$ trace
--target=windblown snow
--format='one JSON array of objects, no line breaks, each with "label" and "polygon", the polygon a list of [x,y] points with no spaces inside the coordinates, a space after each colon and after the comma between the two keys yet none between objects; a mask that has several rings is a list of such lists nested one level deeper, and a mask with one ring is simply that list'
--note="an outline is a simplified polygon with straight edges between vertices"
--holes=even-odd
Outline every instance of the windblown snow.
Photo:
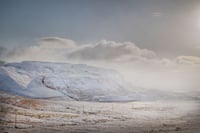
[{"label": "windblown snow", "polygon": [[32,97],[37,98],[45,98],[54,97],[67,96],[73,99],[77,100],[104,101],[102,100],[112,101],[117,99],[130,100],[130,98],[126,96],[129,92],[130,87],[124,80],[120,74],[113,70],[93,67],[81,64],[58,63],[42,62],[25,61],[20,63],[9,63],[0,67],[0,90],[24,96]]}]

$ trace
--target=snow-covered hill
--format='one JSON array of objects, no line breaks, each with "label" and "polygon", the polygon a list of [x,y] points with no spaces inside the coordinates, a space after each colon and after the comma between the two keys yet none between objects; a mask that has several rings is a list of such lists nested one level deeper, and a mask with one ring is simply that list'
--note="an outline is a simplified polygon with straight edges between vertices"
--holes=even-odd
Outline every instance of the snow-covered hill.
[{"label": "snow-covered hill", "polygon": [[25,96],[37,98],[47,98],[52,97],[67,96],[73,99],[80,100],[95,100],[100,101],[104,99],[110,100],[109,99],[110,96],[112,101],[119,98],[125,100],[130,100],[130,98],[126,96],[129,92],[130,87],[123,79],[120,74],[113,70],[93,67],[81,64],[56,63],[42,62],[25,61],[20,63],[9,63],[0,67],[0,90]]}]

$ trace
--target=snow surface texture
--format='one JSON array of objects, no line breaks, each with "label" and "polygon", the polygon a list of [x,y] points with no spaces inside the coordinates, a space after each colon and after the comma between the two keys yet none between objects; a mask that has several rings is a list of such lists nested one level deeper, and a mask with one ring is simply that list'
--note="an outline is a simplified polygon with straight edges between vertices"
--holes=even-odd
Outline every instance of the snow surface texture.
[{"label": "snow surface texture", "polygon": [[81,64],[56,63],[42,62],[25,61],[20,63],[9,63],[4,65],[0,67],[0,90],[20,95],[25,96],[36,98],[43,98],[56,97],[67,96],[73,99],[77,100],[100,101],[123,101],[134,100],[128,95],[130,92],[130,87],[124,80],[119,73],[113,70],[93,67]]}]

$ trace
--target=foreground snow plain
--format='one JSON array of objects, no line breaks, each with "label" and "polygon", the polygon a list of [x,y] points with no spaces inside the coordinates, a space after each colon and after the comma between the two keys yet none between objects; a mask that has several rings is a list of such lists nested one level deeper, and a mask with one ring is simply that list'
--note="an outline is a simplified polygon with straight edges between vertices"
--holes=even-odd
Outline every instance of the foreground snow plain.
[{"label": "foreground snow plain", "polygon": [[76,132],[81,133],[94,132],[110,132],[116,133],[120,132],[147,133],[173,132],[188,133],[198,133],[200,130],[200,123],[199,102],[195,101],[152,101],[148,102],[143,101],[133,102],[125,102],[121,103],[117,102],[92,102],[76,101],[72,99],[64,98],[35,99],[22,97],[1,92],[0,97],[1,102],[0,105],[0,132],[18,133],[33,132],[37,133],[39,132],[43,133],[66,132]]}]

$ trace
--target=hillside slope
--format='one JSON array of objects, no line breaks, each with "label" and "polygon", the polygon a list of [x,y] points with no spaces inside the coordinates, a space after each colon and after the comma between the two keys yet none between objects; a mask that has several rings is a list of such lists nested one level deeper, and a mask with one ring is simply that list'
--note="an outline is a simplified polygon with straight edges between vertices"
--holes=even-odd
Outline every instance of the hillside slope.
[{"label": "hillside slope", "polygon": [[78,100],[96,100],[98,101],[105,98],[109,100],[110,96],[112,100],[120,98],[120,99],[129,100],[129,98],[123,96],[129,93],[130,88],[120,75],[116,71],[107,69],[93,67],[81,64],[56,63],[42,62],[25,61],[20,63],[9,63],[0,67],[0,90],[24,96],[32,97],[37,98],[47,98],[52,97],[67,96],[73,99]]}]

